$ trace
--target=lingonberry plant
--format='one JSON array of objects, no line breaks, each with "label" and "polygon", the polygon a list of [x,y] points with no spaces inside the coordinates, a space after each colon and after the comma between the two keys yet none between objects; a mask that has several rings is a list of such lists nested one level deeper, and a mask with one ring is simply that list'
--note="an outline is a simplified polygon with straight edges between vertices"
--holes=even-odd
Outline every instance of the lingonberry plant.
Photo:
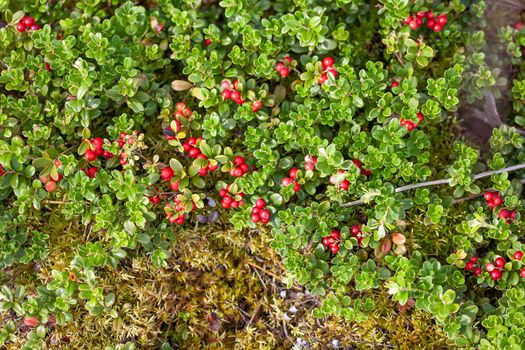
[{"label": "lingonberry plant", "polygon": [[[146,254],[156,266],[164,266],[176,234],[190,225],[229,221],[236,229],[272,230],[274,249],[281,255],[289,283],[299,282],[321,300],[316,316],[339,315],[350,321],[362,321],[376,309],[375,290],[386,289],[396,303],[428,311],[457,347],[492,349],[522,348],[525,286],[522,189],[525,153],[522,136],[513,128],[505,126],[494,130],[488,151],[482,153],[452,131],[459,106],[481,99],[498,78],[478,51],[485,45],[481,25],[485,1],[338,0],[278,1],[225,0],[218,2],[185,0],[152,2],[147,6],[119,0],[94,1],[1,3],[0,144],[0,266],[11,267],[46,260],[50,237],[40,232],[48,210],[86,228],[87,240],[73,248],[76,254],[67,270],[56,270],[43,285],[30,293],[6,286],[0,297],[0,310],[19,316],[34,331],[27,336],[27,348],[41,346],[50,320],[59,324],[71,322],[78,302],[92,315],[116,315],[115,296],[98,285],[97,272],[116,267],[130,254]],[[502,31],[515,65],[521,64],[522,29],[510,27]],[[518,79],[512,91],[517,125],[522,125],[524,91]],[[16,331],[8,322],[0,333],[0,342],[9,342]],[[436,233],[434,246],[429,245],[429,232]]]}]

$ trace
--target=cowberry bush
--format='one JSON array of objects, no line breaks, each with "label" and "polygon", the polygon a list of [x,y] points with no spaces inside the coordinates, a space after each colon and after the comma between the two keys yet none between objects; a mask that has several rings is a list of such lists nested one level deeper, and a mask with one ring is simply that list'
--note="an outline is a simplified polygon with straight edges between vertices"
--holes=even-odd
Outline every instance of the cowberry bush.
[{"label": "cowberry bush", "polygon": [[[29,293],[22,284],[5,284],[0,293],[0,309],[18,316],[30,328],[25,349],[44,347],[47,324],[73,322],[73,310],[78,303],[92,315],[117,315],[115,293],[106,293],[99,283],[98,273],[117,267],[130,255],[145,254],[155,266],[166,267],[174,239],[189,226],[229,222],[237,229],[271,229],[273,246],[282,258],[290,285],[297,281],[322,300],[315,316],[337,315],[349,321],[363,321],[374,311],[376,290],[384,289],[404,308],[416,307],[430,313],[457,347],[491,349],[519,349],[525,346],[523,325],[525,286],[522,189],[525,152],[522,136],[508,125],[494,130],[489,151],[482,152],[456,135],[455,120],[459,106],[476,102],[494,87],[499,76],[484,61],[484,1],[365,0],[224,1],[162,0],[139,4],[121,0],[51,1],[1,1],[0,146],[0,265],[4,270],[45,261],[54,238],[45,229],[50,213],[84,229],[85,235],[68,267],[54,270],[48,281]],[[507,28],[502,34],[514,64],[520,66],[523,30]],[[520,74],[512,91],[517,125],[523,125],[523,92]],[[0,329],[0,342],[11,342],[20,331],[12,320]]]}]

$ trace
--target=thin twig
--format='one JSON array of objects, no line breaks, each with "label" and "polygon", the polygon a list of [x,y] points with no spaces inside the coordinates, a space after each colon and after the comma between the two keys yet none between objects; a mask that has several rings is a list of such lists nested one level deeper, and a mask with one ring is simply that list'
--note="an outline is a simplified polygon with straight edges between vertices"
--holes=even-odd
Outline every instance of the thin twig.
[{"label": "thin twig", "polygon": [[[442,179],[440,180],[436,180],[430,181],[414,184],[403,186],[395,189],[395,192],[398,193],[421,187],[425,187],[444,184],[448,184],[451,179]],[[507,172],[511,172],[525,168],[525,163],[521,163],[516,165],[496,170],[488,171],[473,175],[473,179],[476,180],[496,174]],[[363,204],[364,202],[361,200],[356,200],[346,203],[342,204],[341,207],[350,207]]]}]

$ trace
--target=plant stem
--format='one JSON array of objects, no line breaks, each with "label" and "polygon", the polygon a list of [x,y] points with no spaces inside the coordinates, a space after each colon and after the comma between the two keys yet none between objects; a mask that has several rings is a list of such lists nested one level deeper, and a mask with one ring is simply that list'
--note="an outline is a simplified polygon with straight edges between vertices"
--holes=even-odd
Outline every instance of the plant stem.
[{"label": "plant stem", "polygon": [[[449,183],[451,179],[442,179],[440,180],[436,180],[419,183],[408,185],[403,186],[395,189],[395,192],[398,193],[406,191],[417,188],[445,184]],[[492,170],[473,175],[473,179],[476,180],[496,174],[507,172],[511,172],[525,168],[525,163],[521,163],[516,165],[496,170]],[[342,204],[341,207],[350,207],[360,205],[364,203],[364,202],[360,200],[357,200]]]}]

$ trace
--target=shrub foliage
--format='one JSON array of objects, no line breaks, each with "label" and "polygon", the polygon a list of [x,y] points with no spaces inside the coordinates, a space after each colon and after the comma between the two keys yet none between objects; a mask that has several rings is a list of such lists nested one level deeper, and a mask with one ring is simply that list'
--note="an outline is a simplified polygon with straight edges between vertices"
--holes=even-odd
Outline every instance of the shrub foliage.
[{"label": "shrub foliage", "polygon": [[[322,301],[313,314],[318,317],[335,315],[348,321],[365,321],[378,308],[378,290],[387,291],[394,302],[430,313],[456,347],[491,349],[523,349],[525,272],[522,268],[522,178],[525,155],[523,139],[514,127],[495,128],[487,153],[459,139],[452,130],[459,106],[476,102],[495,87],[499,75],[485,63],[483,22],[485,1],[364,0],[225,0],[219,1],[163,0],[140,3],[117,0],[2,2],[0,97],[0,263],[3,270],[45,261],[58,233],[44,228],[56,214],[65,222],[83,227],[83,239],[75,243],[69,266],[53,270],[47,281],[28,294],[21,284],[2,287],[0,309],[23,318],[25,324],[36,329],[28,334],[25,348],[32,349],[44,343],[48,321],[63,325],[74,320],[73,310],[79,302],[92,316],[116,317],[115,292],[104,290],[100,283],[101,272],[121,266],[131,256],[145,256],[154,266],[166,268],[177,237],[188,227],[228,221],[238,230],[271,228],[272,246],[281,256],[290,286],[297,281]],[[512,91],[516,125],[523,125],[523,86],[521,66],[524,30],[508,27],[500,32],[518,72]],[[0,330],[0,341],[9,342],[19,331],[12,320]]]}]

